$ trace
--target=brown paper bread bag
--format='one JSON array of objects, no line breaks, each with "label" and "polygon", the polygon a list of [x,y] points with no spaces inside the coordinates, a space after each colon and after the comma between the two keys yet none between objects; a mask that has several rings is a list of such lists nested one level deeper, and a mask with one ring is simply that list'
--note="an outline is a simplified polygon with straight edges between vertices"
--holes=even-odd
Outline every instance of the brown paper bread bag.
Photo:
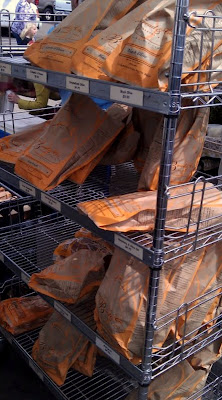
[{"label": "brown paper bread bag", "polygon": [[56,312],[54,312],[49,320],[39,333],[39,337],[33,346],[32,355],[33,358],[37,363],[57,385],[61,385],[64,383],[68,371],[84,350],[88,342],[87,338],[82,334],[68,321],[60,314]]},{"label": "brown paper bread bag", "polygon": [[[124,232],[140,230],[141,231],[148,231],[153,230],[155,219],[157,194],[156,190],[146,192],[137,192],[119,196],[115,196],[92,201],[83,202],[78,204],[78,208],[90,218],[99,228],[107,230]],[[186,232],[187,228],[190,210],[191,216],[189,228],[189,232],[193,232],[197,229],[200,207],[200,203],[204,188],[204,182],[197,183],[193,200],[193,206],[191,211],[192,194],[195,187],[190,183],[180,187],[176,187],[170,190],[170,197],[168,201],[166,221],[166,230],[175,231]],[[204,191],[202,212],[199,227],[200,229],[222,221],[221,209],[222,205],[222,193],[210,183],[206,183],[206,190]]]},{"label": "brown paper bread bag", "polygon": [[66,104],[64,105],[50,122],[50,124],[45,126],[43,134],[37,141],[20,156],[16,163],[15,172],[22,177],[41,189],[46,190],[54,187],[66,179],[73,173],[87,165],[97,157],[115,138],[124,126],[122,122],[116,119],[111,118],[108,113],[100,109],[91,99],[86,96],[78,94],[73,94]]},{"label": "brown paper bread bag", "polygon": [[89,238],[85,237],[76,239],[75,243],[72,244],[72,250],[71,254],[63,259],[57,261],[52,265],[41,271],[32,275],[29,282],[29,286],[36,291],[47,295],[55,299],[69,303],[74,304],[80,299],[87,297],[92,293],[96,292],[105,274],[104,259],[111,252],[104,241],[94,241]]},{"label": "brown paper bread bag", "polygon": [[[194,276],[189,289],[183,299],[183,304],[189,304],[189,310],[186,316],[185,312],[179,319],[178,326],[178,332],[180,337],[186,335],[185,342],[195,335],[199,326],[203,323],[210,323],[215,318],[217,309],[219,305],[219,301],[222,290],[222,243],[221,241],[204,248],[203,257],[197,271]],[[194,301],[192,300],[197,298],[201,299]]]},{"label": "brown paper bread bag", "polygon": [[[73,182],[78,184],[82,184],[89,175],[96,165],[104,162],[100,161],[108,154],[108,159],[110,153],[115,157],[108,160],[109,164],[113,164],[116,159],[120,159],[120,155],[122,158],[122,153],[124,153],[125,161],[130,155],[134,154],[137,141],[137,134],[132,127],[130,128],[129,124],[122,128],[120,132],[117,137],[117,140],[113,139],[113,143],[109,141],[102,151],[92,160],[81,168],[71,174],[68,179]],[[131,107],[116,103],[113,103],[106,111],[108,116],[112,118],[117,124],[122,122],[127,124],[127,121],[131,119]],[[120,143],[119,142],[118,137],[120,137]],[[116,143],[119,143],[117,147]],[[124,160],[119,162],[125,162]],[[131,160],[131,158],[128,159]]]},{"label": "brown paper bread bag", "polygon": [[100,162],[100,164],[105,165],[116,165],[124,163],[133,160],[135,154],[137,149],[138,142],[140,137],[140,133],[136,131],[133,125],[132,121],[130,121],[114,141],[110,148],[106,152]]},{"label": "brown paper bread bag", "polygon": [[[152,11],[147,13],[139,22],[133,34],[118,45],[105,61],[102,68],[105,73],[112,78],[125,83],[138,85],[142,87],[159,88],[164,91],[168,89],[168,82],[167,73],[169,72],[175,10],[175,0],[164,0],[160,1],[156,0],[156,5],[154,5]],[[199,54],[201,43],[201,32],[188,27],[187,32],[188,37],[185,48],[184,65],[184,70],[189,71],[198,67],[199,63]],[[190,3],[189,11],[194,10],[203,15],[209,9],[213,10],[216,14],[221,15],[222,9],[221,2],[212,0],[208,1],[193,0]],[[211,33],[209,30],[208,34],[209,38],[204,39],[203,55],[202,61],[208,58],[211,53]],[[216,50],[222,43],[221,35],[217,32],[213,46]],[[205,20],[206,26],[212,27],[213,19]],[[194,24],[197,25],[201,23],[201,18]],[[221,29],[221,20],[218,25]]]},{"label": "brown paper bread bag", "polygon": [[29,297],[13,298],[7,299],[0,302],[0,325],[5,329],[14,335],[20,334],[34,329],[38,327],[43,325],[49,318],[54,310],[39,296],[27,296]]},{"label": "brown paper bread bag", "polygon": [[74,9],[72,13],[67,16],[51,33],[41,40],[37,41],[29,48],[25,52],[24,56],[33,64],[42,68],[67,73],[71,73],[71,59],[76,56],[77,49],[85,43],[90,37],[95,29],[104,29],[111,24],[122,17],[126,13],[130,10],[136,2],[136,0],[122,0],[117,2],[116,0],[85,0],[81,5]]},{"label": "brown paper bread bag", "polygon": [[[81,47],[80,47],[72,58],[71,69],[74,73],[92,78],[106,80],[112,80],[102,71],[102,67],[106,59],[119,44],[133,33],[138,23],[148,11],[152,10],[154,0],[148,0],[150,1],[145,1],[114,24],[110,25],[88,41]],[[139,3],[137,0],[136,5]]]},{"label": "brown paper bread bag", "polygon": [[[220,298],[219,293],[214,297],[209,295],[208,301],[202,302],[196,298],[214,290],[220,286],[222,277],[222,244],[217,243],[213,245],[170,261],[163,265],[160,276],[158,300],[157,305],[156,327],[154,338],[154,351],[163,346],[170,332],[180,341],[184,337],[184,343],[193,336],[197,335],[197,330],[205,322],[209,310],[212,318],[219,304]],[[95,320],[99,334],[118,351],[135,363],[139,363],[142,358],[145,335],[145,324],[149,278],[149,267],[119,249],[115,249],[109,268],[96,296]],[[177,323],[178,314],[176,310],[189,300],[188,311],[186,315],[186,329],[184,329],[184,321],[185,315],[181,307]],[[198,308],[192,308],[198,304]]]},{"label": "brown paper bread bag", "polygon": [[0,160],[10,163],[15,164],[17,160],[27,149],[31,147],[36,140],[40,138],[50,123],[50,120],[37,127],[28,130],[4,137],[4,138],[0,139]]},{"label": "brown paper bread bag", "polygon": [[72,368],[83,374],[87,376],[92,377],[96,361],[96,358],[97,350],[96,346],[89,342],[84,349],[80,354],[77,359],[72,366]]},{"label": "brown paper bread bag", "polygon": [[[175,366],[153,380],[149,387],[147,400],[186,400],[196,392],[200,391],[204,388],[211,367],[221,356],[221,341],[217,341],[207,346],[207,347],[191,357]],[[127,396],[126,400],[138,400],[138,391],[136,389]]]},{"label": "brown paper bread bag", "polygon": [[[182,110],[179,118],[175,137],[170,181],[170,185],[176,185],[189,182],[195,172],[196,172],[203,149],[209,118],[209,108],[200,108],[196,109]],[[152,136],[152,141],[146,155],[146,159],[138,186],[138,190],[157,190],[159,175],[163,136],[163,124],[164,118],[159,115],[159,122],[156,129],[152,130],[152,125],[149,125],[149,119],[145,122],[150,128],[150,136]]]},{"label": "brown paper bread bag", "polygon": [[140,174],[143,169],[148,152],[152,143],[154,139],[155,132],[159,132],[163,127],[163,117],[158,113],[153,112],[146,110],[137,108],[133,108],[132,120],[135,130],[139,132],[140,134],[139,140],[136,152],[133,159],[135,167]]},{"label": "brown paper bread bag", "polygon": [[[99,249],[100,245],[105,252],[107,250],[108,255],[113,253],[113,246],[99,237],[95,235],[86,229],[82,227],[79,231],[75,232],[74,238],[68,239],[58,245],[54,251],[53,256],[54,260],[59,260],[68,257],[77,251],[81,249],[90,249],[95,251]],[[99,242],[94,244],[93,242]]]}]

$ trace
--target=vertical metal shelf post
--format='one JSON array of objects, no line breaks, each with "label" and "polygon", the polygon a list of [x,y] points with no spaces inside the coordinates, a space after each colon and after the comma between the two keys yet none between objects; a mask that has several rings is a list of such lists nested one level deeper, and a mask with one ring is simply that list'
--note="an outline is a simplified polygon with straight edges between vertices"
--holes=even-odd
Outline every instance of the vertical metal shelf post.
[{"label": "vertical metal shelf post", "polygon": [[170,115],[164,117],[163,139],[162,146],[162,152],[159,176],[155,226],[153,242],[154,258],[154,262],[150,274],[147,314],[146,317],[145,342],[142,366],[144,374],[144,385],[139,387],[139,391],[138,400],[147,400],[149,383],[152,377],[152,370],[151,366],[153,341],[154,337],[156,316],[159,280],[164,257],[164,252],[163,247],[168,195],[167,191],[170,181],[174,142],[178,118],[180,110],[181,94],[181,81],[185,43],[186,27],[187,26],[185,16],[187,12],[189,4],[189,0],[177,0],[175,14],[172,49],[170,68],[169,84],[170,102]]}]

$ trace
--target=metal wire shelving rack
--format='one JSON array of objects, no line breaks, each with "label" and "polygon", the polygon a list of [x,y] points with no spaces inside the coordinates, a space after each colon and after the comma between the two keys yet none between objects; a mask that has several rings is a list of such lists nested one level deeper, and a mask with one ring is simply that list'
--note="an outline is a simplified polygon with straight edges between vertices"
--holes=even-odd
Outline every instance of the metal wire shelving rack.
[{"label": "metal wire shelving rack", "polygon": [[[150,276],[149,301],[147,309],[146,335],[142,365],[136,366],[117,353],[92,330],[89,322],[85,322],[80,310],[72,312],[64,304],[60,304],[49,298],[46,300],[84,333],[88,338],[105,352],[111,360],[118,364],[139,383],[139,400],[146,400],[149,385],[151,380],[222,336],[221,326],[217,316],[210,321],[210,327],[206,324],[191,332],[186,332],[181,342],[176,340],[169,347],[156,348],[153,341],[156,332],[168,324],[177,324],[178,315],[184,315],[193,307],[193,303],[186,304],[186,310],[177,309],[160,319],[156,319],[159,280],[166,253],[168,261],[221,240],[222,236],[222,213],[211,219],[202,219],[201,213],[204,197],[207,192],[207,183],[211,183],[220,191],[222,186],[222,176],[194,178],[191,183],[180,185],[181,193],[177,198],[189,196],[190,202],[186,225],[177,229],[177,234],[171,232],[166,220],[167,212],[167,205],[174,196],[173,188],[169,185],[172,160],[172,152],[178,117],[182,109],[218,106],[222,106],[222,91],[220,87],[221,82],[218,77],[222,70],[214,66],[214,35],[221,32],[222,15],[216,15],[209,11],[202,15],[193,12],[189,13],[189,0],[178,0],[176,6],[172,57],[169,78],[169,90],[165,92],[126,86],[116,83],[105,82],[44,70],[31,66],[21,58],[0,57],[0,74],[30,80],[53,86],[56,80],[58,88],[66,89],[72,87],[73,92],[81,93],[81,87],[84,87],[84,93],[90,95],[113,101],[117,101],[164,114],[163,148],[157,199],[157,208],[155,224],[152,232],[123,234],[105,231],[98,228],[85,216],[80,214],[76,207],[79,202],[101,198],[109,195],[129,193],[136,190],[138,177],[130,163],[111,168],[111,179],[107,180],[106,170],[101,167],[96,169],[83,185],[79,186],[69,182],[64,182],[56,188],[46,193],[26,182],[14,174],[12,168],[4,163],[0,167],[0,177],[16,187],[48,205],[65,217],[56,215],[49,221],[44,217],[39,218],[32,224],[31,244],[44,233],[47,237],[49,245],[49,258],[67,223],[73,229],[72,221],[87,228],[147,264],[151,270]],[[16,227],[4,236],[0,250],[2,260],[22,279],[27,282],[31,273],[47,266],[44,262],[48,259],[46,254],[37,264],[37,255],[27,254],[25,244],[21,246],[21,239],[29,227],[20,225]],[[186,46],[186,30],[188,26],[200,35],[200,50],[199,65],[192,71],[183,71],[183,57]],[[194,394],[189,400],[194,400],[211,393],[221,395],[221,382],[216,378],[213,383],[209,383],[201,393]],[[208,301],[221,296],[222,287],[218,287],[217,290],[195,300],[197,307]],[[204,42],[206,31],[211,34],[211,49],[207,70],[205,66]],[[194,205],[194,197],[198,192],[200,196],[199,206],[195,222],[191,219]],[[26,339],[22,350],[18,340],[7,335],[9,340],[19,348],[24,356],[29,360],[28,352],[25,347]],[[121,92],[127,88],[130,92],[129,99],[121,98]],[[189,73],[191,78],[188,83],[180,80]],[[123,188],[121,177],[129,177]],[[189,194],[185,191],[189,184]],[[117,97],[112,93],[118,93]],[[185,100],[189,99],[189,105]]]}]

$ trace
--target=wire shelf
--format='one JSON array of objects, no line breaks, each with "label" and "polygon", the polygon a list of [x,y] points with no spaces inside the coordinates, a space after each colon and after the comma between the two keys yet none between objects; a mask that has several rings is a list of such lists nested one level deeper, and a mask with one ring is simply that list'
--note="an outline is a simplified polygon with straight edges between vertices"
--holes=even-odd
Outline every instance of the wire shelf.
[{"label": "wire shelf", "polygon": [[135,382],[131,380],[119,369],[117,370],[115,366],[108,362],[108,360],[102,357],[98,358],[93,376],[91,379],[71,369],[68,373],[65,383],[60,388],[44,373],[32,359],[31,354],[34,343],[38,337],[40,329],[37,329],[30,332],[13,337],[2,328],[0,330],[5,337],[13,344],[23,357],[25,360],[38,376],[59,399],[72,400],[123,400],[136,386]]},{"label": "wire shelf", "polygon": [[[185,50],[185,58],[186,56],[186,46],[188,49],[190,45],[196,47],[196,54],[191,56],[190,65],[195,61],[195,68],[192,70],[183,70],[182,75],[182,82],[181,86],[182,94],[182,99],[189,99],[192,101],[189,105],[182,102],[182,109],[189,108],[198,108],[216,106],[222,106],[222,81],[221,77],[222,73],[222,66],[217,57],[220,53],[221,43],[218,48],[218,40],[221,35],[222,29],[222,16],[209,9],[203,15],[195,11],[187,12],[184,17],[187,23],[188,30],[191,31],[189,35],[186,39]],[[196,55],[198,52],[198,58]]]},{"label": "wire shelf", "polygon": [[[73,237],[74,233],[79,227],[73,222],[61,216],[54,214],[50,216],[40,217],[27,223],[23,223],[8,229],[8,233],[4,231],[0,236],[0,251],[4,258],[5,263],[20,277],[26,282],[29,280],[29,276],[45,268],[53,263],[53,251],[57,245],[65,239]],[[152,379],[184,360],[208,345],[222,336],[221,322],[218,318],[218,315],[214,315],[207,323],[190,328],[189,322],[185,323],[182,335],[179,320],[187,321],[187,317],[190,313],[198,311],[201,306],[210,304],[221,296],[222,292],[222,286],[220,286],[210,292],[194,299],[171,312],[157,319],[155,323],[155,334],[158,335],[162,332],[170,331],[173,327],[174,335],[161,347],[153,345],[152,370],[153,372]],[[79,305],[73,308],[63,305],[64,315],[68,316],[69,320],[76,326],[94,343],[96,343],[96,338],[102,339],[95,332],[95,323],[91,316],[95,306],[94,300],[86,305]],[[121,356],[118,361],[123,369],[131,375],[135,374],[140,382],[142,371],[139,366],[135,366],[131,363]],[[46,300],[57,309],[58,302],[46,296]],[[111,350],[111,358],[115,358]]]},{"label": "wire shelf", "polygon": [[[48,192],[46,198],[44,193],[33,187],[35,195],[47,204],[69,218],[75,220],[81,225],[93,231],[105,239],[121,247],[121,243],[115,238],[120,237],[128,243],[129,250],[123,246],[123,249],[137,256],[135,251],[138,247],[139,258],[152,267],[152,262],[153,252],[152,248],[153,240],[152,231],[144,232],[134,231],[122,234],[106,231],[98,228],[93,224],[91,220],[78,212],[77,208],[77,204],[81,202],[95,200],[110,196],[121,195],[137,191],[138,175],[132,163],[127,163],[121,165],[108,167],[102,166],[96,167],[84,184],[79,185],[66,181]],[[221,240],[222,236],[222,214],[219,210],[214,217],[204,217],[203,208],[203,203],[205,200],[215,188],[221,193],[222,183],[222,176],[214,177],[208,177],[203,175],[189,183],[170,187],[165,191],[170,201],[177,201],[177,205],[182,201],[186,201],[186,213],[184,214],[183,223],[174,224],[174,230],[167,221],[164,238],[164,244],[165,262],[166,262]],[[0,177],[4,174],[4,178],[18,186],[22,180],[13,173],[13,166],[0,163]],[[197,195],[199,199],[198,203],[196,199]],[[49,198],[53,199],[51,204]]]},{"label": "wire shelf", "polygon": [[187,399],[188,400],[221,400],[222,398],[222,380],[221,376],[219,376],[215,375],[212,371],[209,376],[207,383],[203,389],[197,392]]}]

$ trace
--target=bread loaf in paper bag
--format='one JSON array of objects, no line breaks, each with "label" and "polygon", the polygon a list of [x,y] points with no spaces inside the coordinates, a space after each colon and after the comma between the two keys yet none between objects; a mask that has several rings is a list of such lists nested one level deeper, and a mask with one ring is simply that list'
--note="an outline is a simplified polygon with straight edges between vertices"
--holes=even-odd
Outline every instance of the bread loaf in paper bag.
[{"label": "bread loaf in paper bag", "polygon": [[22,177],[41,189],[44,190],[54,187],[64,180],[68,178],[74,173],[80,172],[77,182],[84,180],[87,175],[82,173],[82,168],[88,165],[87,174],[89,174],[93,168],[93,160],[100,156],[102,158],[103,152],[112,142],[124,126],[122,120],[111,118],[108,112],[101,110],[89,97],[79,94],[73,94],[66,104],[63,106],[51,121],[49,125],[45,125],[41,137],[36,140],[33,145],[26,149],[24,153],[18,158],[15,168],[15,172]]},{"label": "bread loaf in paper bag", "polygon": [[[216,361],[221,357],[221,344],[220,340],[217,340],[196,354],[181,362],[154,379],[149,386],[147,400],[186,400],[197,392],[195,399],[199,392],[200,397],[206,392],[200,392],[204,387],[212,365]],[[126,400],[138,400],[138,391],[136,389],[126,397]],[[198,400],[202,400],[199,397]]]},{"label": "bread loaf in paper bag", "polygon": [[[159,88],[164,91],[168,89],[168,76],[170,65],[173,30],[175,11],[175,4],[174,0],[164,0],[160,1],[156,0],[153,4],[152,10],[142,17],[137,26],[133,34],[120,43],[108,57],[102,67],[103,71],[110,77],[119,81],[130,84],[134,84],[142,87]],[[189,71],[193,70],[198,67],[201,44],[201,31],[193,29],[188,26],[186,32],[188,38],[186,41],[183,68],[187,73],[182,75],[184,79],[189,75]],[[195,11],[199,14],[203,14],[210,9],[217,15],[221,15],[222,11],[222,7],[220,1],[194,0],[189,4],[189,11]],[[207,36],[204,37],[202,53],[202,62],[208,59],[211,53],[212,41],[212,32],[206,28],[213,28],[213,19],[204,19]],[[220,32],[216,32],[213,44],[214,50],[220,48],[222,43]],[[198,26],[202,23],[202,18],[194,18],[194,25]],[[217,23],[218,28],[222,28],[222,23],[220,19]]]},{"label": "bread loaf in paper bag", "polygon": [[[201,249],[165,263],[160,274],[156,322],[156,328],[154,338],[154,351],[163,346],[170,333],[180,341],[184,338],[183,344],[196,335],[201,326],[215,317],[215,313],[220,301],[220,288],[222,280],[222,243],[217,243],[208,247]],[[134,363],[139,363],[142,358],[145,336],[145,323],[150,270],[145,264],[119,249],[115,249],[109,268],[96,296],[95,320],[99,334],[114,348]],[[177,309],[188,302],[187,313],[181,308],[178,318]],[[199,296],[205,296],[204,301],[198,300]],[[208,298],[205,293],[209,293]]]},{"label": "bread loaf in paper bag", "polygon": [[[77,369],[84,373],[85,369],[81,367],[84,362],[85,357],[88,355],[88,359],[90,365],[88,367],[88,371],[93,372],[95,361],[94,353],[90,352],[89,355],[87,350],[91,351],[91,349],[87,348],[88,344],[87,338],[82,334],[68,321],[60,314],[55,311],[49,320],[39,333],[39,337],[33,347],[32,354],[33,358],[37,363],[49,376],[56,384],[61,385],[63,384],[66,378],[68,370],[76,363]],[[77,361],[80,356],[79,363]]]},{"label": "bread loaf in paper bag", "polygon": [[54,310],[39,296],[27,296],[29,297],[13,298],[7,299],[0,302],[0,325],[5,329],[14,335],[20,334],[29,331],[38,327],[44,324],[48,320]]},{"label": "bread loaf in paper bag", "polygon": [[10,163],[15,164],[18,159],[26,150],[32,146],[34,142],[40,138],[44,132],[44,130],[50,123],[50,121],[47,121],[37,127],[32,127],[32,129],[27,130],[11,135],[5,137],[0,140],[0,160]]},{"label": "bread loaf in paper bag", "polygon": [[104,29],[122,17],[133,7],[137,0],[123,0],[119,1],[113,0],[85,0],[81,5],[76,8],[48,35],[41,40],[36,41],[31,47],[27,49],[24,55],[31,63],[42,68],[68,73],[71,73],[71,61],[72,57],[76,57],[76,51],[81,46],[90,38],[94,30],[99,30]]},{"label": "bread loaf in paper bag", "polygon": [[[196,171],[203,149],[209,117],[209,108],[202,108],[196,109],[182,110],[178,120],[177,128],[175,136],[170,182],[171,185],[176,185],[188,182]],[[138,186],[138,190],[156,190],[158,186],[159,173],[163,139],[164,125],[164,117],[159,114],[154,113],[144,110],[136,110],[133,120],[135,128],[139,130],[141,134],[140,139],[142,143],[135,156],[135,165],[139,171],[142,171]],[[145,143],[145,146],[141,146]]]},{"label": "bread loaf in paper bag", "polygon": [[89,296],[93,292],[95,293],[99,286],[105,274],[104,259],[110,252],[104,241],[94,241],[88,238],[78,238],[72,245],[72,250],[70,255],[63,259],[58,260],[52,265],[38,273],[32,275],[29,282],[29,286],[34,290],[52,297],[58,300],[73,304],[79,300]]},{"label": "bread loaf in paper bag", "polygon": [[[137,230],[146,231],[153,230],[155,219],[157,191],[148,191],[146,192],[137,192],[119,196],[115,196],[87,202],[79,203],[78,208],[92,219],[98,227],[107,230],[124,232]],[[200,227],[199,228],[210,226],[216,221],[218,224],[222,219],[221,211],[222,203],[222,193],[210,183],[206,183],[206,188],[204,189],[204,183],[198,182],[195,189],[192,182],[180,187],[175,187],[170,190],[170,198],[168,202],[166,221],[166,230],[178,231],[182,232],[187,231],[188,219],[190,211],[191,211],[191,217],[189,227],[189,232],[196,231],[199,217],[201,199],[204,190]],[[194,190],[193,205],[191,210],[192,194]]]},{"label": "bread loaf in paper bag", "polygon": [[137,2],[136,3],[137,7],[113,24],[108,26],[105,30],[103,30],[94,36],[88,41],[78,48],[78,50],[72,58],[71,67],[72,72],[81,75],[92,78],[106,80],[112,80],[103,72],[102,67],[106,59],[123,40],[130,36],[134,31],[138,24],[138,21],[142,19],[148,12],[152,10],[155,1],[149,0],[149,1]]}]

